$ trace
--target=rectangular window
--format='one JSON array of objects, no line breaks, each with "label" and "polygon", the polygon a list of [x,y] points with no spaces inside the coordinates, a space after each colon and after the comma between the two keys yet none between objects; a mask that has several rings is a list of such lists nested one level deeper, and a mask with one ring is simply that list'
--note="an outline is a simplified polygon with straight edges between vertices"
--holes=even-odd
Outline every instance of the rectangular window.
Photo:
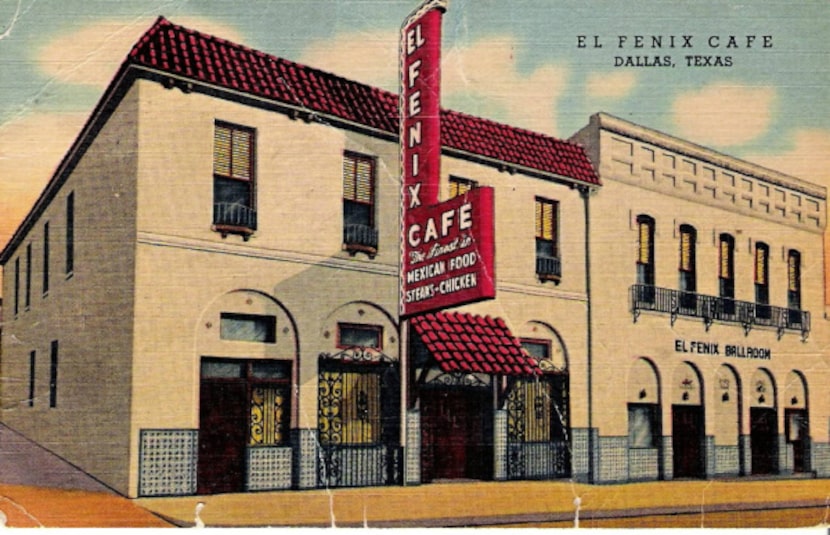
[{"label": "rectangular window", "polygon": [[220,313],[220,338],[224,340],[239,341],[245,341],[267,343],[276,343],[276,316],[229,313]]},{"label": "rectangular window", "polygon": [[35,396],[36,360],[36,354],[35,350],[30,352],[29,367],[29,382],[28,407],[34,407]]},{"label": "rectangular window", "polygon": [[25,276],[26,274],[25,289],[25,309],[28,310],[31,304],[31,293],[32,271],[32,245],[31,243],[27,245],[26,252],[26,269]]},{"label": "rectangular window", "polygon": [[628,440],[629,448],[656,448],[658,443],[657,405],[653,404],[630,404],[628,406]]},{"label": "rectangular window", "polygon": [[538,361],[541,361],[550,359],[551,347],[550,340],[521,339],[521,347],[532,357]]},{"label": "rectangular window", "polygon": [[47,221],[44,225],[43,259],[42,286],[42,291],[44,296],[48,294],[49,288],[49,247],[49,224]]},{"label": "rectangular window", "polygon": [[453,176],[449,176],[449,198],[453,198],[464,194],[479,186],[476,181],[464,178]]},{"label": "rectangular window", "polygon": [[50,357],[50,401],[49,403],[51,408],[55,408],[57,405],[57,392],[58,370],[58,353],[59,349],[57,340],[51,342]]},{"label": "rectangular window", "polygon": [[66,244],[65,271],[67,275],[72,274],[74,270],[74,201],[74,192],[72,192],[67,196],[66,203]]},{"label": "rectangular window", "polygon": [[561,277],[561,263],[559,258],[558,239],[558,231],[559,205],[558,201],[539,198],[535,199],[535,233],[536,255],[536,272],[541,281],[550,280],[558,283]]},{"label": "rectangular window", "polygon": [[18,256],[15,260],[14,283],[14,307],[13,307],[15,316],[19,313],[20,281],[20,259]]},{"label": "rectangular window", "polygon": [[249,236],[256,228],[255,189],[254,165],[255,161],[255,150],[254,129],[218,122],[215,123],[213,168],[214,182],[214,214],[213,219],[214,227],[224,235],[231,233]]},{"label": "rectangular window", "polygon": [[377,349],[378,350],[382,349],[382,327],[373,325],[338,324],[338,348],[349,348],[356,347]]},{"label": "rectangular window", "polygon": [[343,160],[343,237],[344,249],[353,254],[357,252],[366,252],[371,258],[376,254],[378,246],[378,233],[375,223],[375,158],[346,151]]}]

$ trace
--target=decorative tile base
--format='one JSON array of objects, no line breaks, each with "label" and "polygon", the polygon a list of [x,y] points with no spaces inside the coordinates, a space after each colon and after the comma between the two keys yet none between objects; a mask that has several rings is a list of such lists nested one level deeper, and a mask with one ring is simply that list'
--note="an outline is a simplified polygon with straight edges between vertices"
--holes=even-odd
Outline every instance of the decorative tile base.
[{"label": "decorative tile base", "polygon": [[607,437],[600,436],[598,440],[598,460],[599,462],[597,483],[606,483],[627,481],[628,477],[628,436],[618,437],[615,436]]},{"label": "decorative tile base", "polygon": [[822,442],[813,442],[811,445],[811,467],[818,477],[823,478],[830,478],[830,443]]},{"label": "decorative tile base", "polygon": [[139,496],[164,496],[191,495],[196,493],[196,474],[198,455],[198,430],[186,429],[166,429],[160,430],[144,429],[140,431],[139,470]]},{"label": "decorative tile base", "polygon": [[317,488],[318,457],[319,455],[318,448],[317,429],[297,429],[292,431],[294,466],[293,483],[296,488],[303,489]]},{"label": "decorative tile base", "polygon": [[593,481],[589,472],[589,460],[592,452],[589,451],[590,435],[589,430],[585,428],[571,428],[571,435],[572,457],[571,462],[572,476],[576,481],[587,482]]},{"label": "decorative tile base", "polygon": [[673,453],[672,436],[663,436],[661,441],[662,449],[662,468],[663,472],[662,476],[664,480],[669,480],[673,479]]},{"label": "decorative tile base", "polygon": [[507,410],[495,410],[493,418],[493,457],[494,461],[493,472],[495,481],[507,479]]},{"label": "decorative tile base", "polygon": [[629,474],[628,480],[635,481],[657,480],[659,477],[659,452],[658,448],[637,448],[628,450]]},{"label": "decorative tile base", "polygon": [[292,447],[256,447],[247,449],[247,466],[248,472],[246,490],[274,490],[292,488]]},{"label": "decorative tile base", "polygon": [[793,472],[794,460],[792,445],[787,443],[785,435],[781,434],[778,437],[779,467],[778,474],[790,474]]},{"label": "decorative tile base", "polygon": [[752,473],[752,465],[751,442],[751,437],[748,435],[742,435],[739,437],[741,448],[741,452],[743,456],[742,469],[741,475],[748,475]]},{"label": "decorative tile base", "polygon": [[405,454],[404,480],[406,484],[419,484],[421,481],[421,436],[420,413],[418,410],[409,410],[406,414],[406,456]]},{"label": "decorative tile base", "polygon": [[718,476],[736,476],[740,475],[740,448],[736,445],[727,446],[723,445],[714,445],[714,451],[715,467],[713,475]]},{"label": "decorative tile base", "polygon": [[704,462],[705,476],[708,478],[714,476],[717,469],[716,463],[715,442],[714,436],[708,434],[705,438],[705,455]]}]

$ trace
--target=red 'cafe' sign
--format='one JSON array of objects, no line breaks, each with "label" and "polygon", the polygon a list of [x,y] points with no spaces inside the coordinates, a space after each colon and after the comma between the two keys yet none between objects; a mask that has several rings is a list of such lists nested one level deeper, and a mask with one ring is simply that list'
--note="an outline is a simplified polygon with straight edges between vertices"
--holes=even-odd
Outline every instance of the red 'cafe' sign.
[{"label": "red 'cafe' sign", "polygon": [[407,316],[495,297],[493,220],[494,201],[492,188],[478,188],[442,203],[438,203],[441,147],[440,138],[440,68],[441,19],[447,3],[443,0],[427,0],[407,19],[402,28],[400,45],[401,63],[400,130],[403,195],[402,199],[401,288],[400,315]]}]

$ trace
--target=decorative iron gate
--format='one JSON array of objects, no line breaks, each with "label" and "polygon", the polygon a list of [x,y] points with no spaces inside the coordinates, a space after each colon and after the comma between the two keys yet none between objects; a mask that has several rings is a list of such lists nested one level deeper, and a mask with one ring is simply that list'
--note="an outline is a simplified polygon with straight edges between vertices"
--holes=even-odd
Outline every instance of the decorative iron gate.
[{"label": "decorative iron gate", "polygon": [[507,465],[508,479],[547,479],[569,477],[571,472],[571,460],[569,438],[568,391],[568,374],[548,374],[540,378],[523,378],[515,380],[508,391],[507,400],[507,444],[508,452]]},{"label": "decorative iron gate", "polygon": [[402,471],[402,449],[399,444],[400,390],[399,368],[397,363],[374,358],[359,362],[349,359],[321,355],[318,382],[318,425],[320,452],[318,476],[318,487],[372,486],[400,484]]}]

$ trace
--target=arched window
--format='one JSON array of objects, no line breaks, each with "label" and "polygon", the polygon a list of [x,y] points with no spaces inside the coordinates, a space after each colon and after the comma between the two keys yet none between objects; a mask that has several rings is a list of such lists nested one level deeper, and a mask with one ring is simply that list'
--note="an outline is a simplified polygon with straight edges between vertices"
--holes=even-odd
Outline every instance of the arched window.
[{"label": "arched window", "polygon": [[637,270],[637,283],[645,285],[655,285],[655,279],[654,237],[655,227],[655,222],[652,217],[645,215],[638,215],[637,220],[639,245],[638,243]]},{"label": "arched window", "polygon": [[719,236],[719,295],[721,298],[721,308],[724,314],[733,315],[735,314],[734,290],[735,286],[734,275],[734,254],[735,242],[734,237],[729,234],[724,233]]},{"label": "arched window", "polygon": [[771,319],[771,310],[769,304],[769,246],[762,242],[757,242],[755,249],[755,288],[756,318],[763,319]]},{"label": "arched window", "polygon": [[680,306],[684,308],[691,309],[696,308],[696,230],[691,225],[680,225],[680,232],[679,269],[679,284],[681,293]]}]

